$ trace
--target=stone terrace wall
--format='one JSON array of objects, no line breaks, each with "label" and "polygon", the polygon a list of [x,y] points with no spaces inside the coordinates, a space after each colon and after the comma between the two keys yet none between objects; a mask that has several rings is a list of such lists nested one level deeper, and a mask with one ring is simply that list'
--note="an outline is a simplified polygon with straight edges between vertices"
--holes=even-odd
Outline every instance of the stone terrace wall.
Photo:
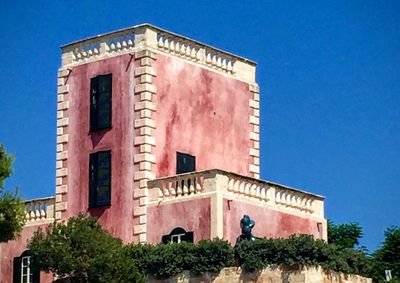
[{"label": "stone terrace wall", "polygon": [[243,272],[240,267],[232,267],[224,269],[218,274],[207,273],[203,275],[194,275],[189,272],[185,272],[177,276],[162,280],[158,280],[150,277],[146,282],[153,283],[212,283],[246,283],[252,282],[257,283],[265,282],[272,283],[372,283],[372,279],[356,275],[349,275],[337,272],[326,272],[322,270],[322,268],[309,267],[297,268],[299,267],[291,268],[289,267],[267,268],[260,272]]}]

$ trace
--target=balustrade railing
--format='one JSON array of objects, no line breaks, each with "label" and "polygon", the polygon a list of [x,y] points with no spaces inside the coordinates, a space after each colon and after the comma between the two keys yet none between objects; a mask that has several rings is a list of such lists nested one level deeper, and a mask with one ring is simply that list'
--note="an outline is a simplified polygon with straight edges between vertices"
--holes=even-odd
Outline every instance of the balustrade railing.
[{"label": "balustrade railing", "polygon": [[189,173],[168,177],[156,179],[148,182],[150,199],[148,200],[151,202],[167,201],[182,198],[189,198],[196,195],[217,192],[222,193],[226,197],[232,196],[233,197],[247,199],[253,201],[260,202],[260,205],[266,205],[274,207],[323,217],[323,197],[277,184],[244,176],[237,174],[216,169],[204,171]]},{"label": "balustrade railing", "polygon": [[26,222],[26,224],[29,224],[35,222],[46,220],[53,220],[54,218],[54,210],[55,198],[53,197],[47,197],[49,198],[36,199],[30,200],[25,202]]},{"label": "balustrade railing", "polygon": [[151,182],[151,187],[158,191],[158,198],[174,198],[182,196],[188,196],[202,193],[203,188],[204,176],[200,173],[192,173],[190,174],[186,174],[178,175],[171,177],[158,179]]},{"label": "balustrade railing", "polygon": [[67,66],[74,64],[84,63],[93,59],[94,60],[109,56],[122,54],[133,51],[137,48],[145,47],[156,50],[176,56],[234,76],[248,80],[254,81],[255,63],[249,60],[218,49],[188,38],[145,24],[118,31],[105,34],[72,43],[62,47],[63,55],[63,60],[62,65]]}]

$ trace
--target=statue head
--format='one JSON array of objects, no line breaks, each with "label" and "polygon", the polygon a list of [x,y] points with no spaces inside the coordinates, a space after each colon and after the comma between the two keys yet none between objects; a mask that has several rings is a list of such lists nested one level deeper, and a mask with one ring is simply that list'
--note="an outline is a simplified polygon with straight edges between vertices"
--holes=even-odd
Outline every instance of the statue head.
[{"label": "statue head", "polygon": [[249,235],[251,235],[251,232],[254,226],[255,226],[255,222],[253,220],[252,221],[248,215],[244,215],[240,222],[240,226],[242,231],[242,234]]}]

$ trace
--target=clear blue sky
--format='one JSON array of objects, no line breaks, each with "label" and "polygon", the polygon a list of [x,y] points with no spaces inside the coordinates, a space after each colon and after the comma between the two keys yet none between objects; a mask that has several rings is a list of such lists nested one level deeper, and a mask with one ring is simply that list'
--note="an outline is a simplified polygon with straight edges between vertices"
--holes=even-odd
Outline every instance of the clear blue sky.
[{"label": "clear blue sky", "polygon": [[399,199],[400,195],[400,1],[393,1],[166,1],[3,1],[0,11],[0,86],[0,140],[15,157],[14,176],[6,183],[9,188],[18,186],[26,199],[53,195],[55,184],[56,75],[60,62],[60,45],[90,36],[146,22],[243,56],[258,62],[257,79],[261,89],[261,177],[265,179],[300,188],[326,196],[326,216],[338,223],[359,222],[364,230],[363,244],[373,251],[383,239],[383,230],[393,224],[400,225]]}]

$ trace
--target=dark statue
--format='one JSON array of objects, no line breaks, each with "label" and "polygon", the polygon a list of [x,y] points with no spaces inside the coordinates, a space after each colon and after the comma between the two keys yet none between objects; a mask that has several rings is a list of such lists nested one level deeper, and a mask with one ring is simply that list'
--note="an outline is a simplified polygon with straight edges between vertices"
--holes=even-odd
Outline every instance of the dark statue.
[{"label": "dark statue", "polygon": [[254,229],[255,223],[253,220],[252,221],[248,215],[244,215],[240,222],[240,225],[242,233],[236,240],[236,243],[238,243],[244,240],[250,240],[252,241],[258,238],[253,235],[252,232],[253,227]]}]

